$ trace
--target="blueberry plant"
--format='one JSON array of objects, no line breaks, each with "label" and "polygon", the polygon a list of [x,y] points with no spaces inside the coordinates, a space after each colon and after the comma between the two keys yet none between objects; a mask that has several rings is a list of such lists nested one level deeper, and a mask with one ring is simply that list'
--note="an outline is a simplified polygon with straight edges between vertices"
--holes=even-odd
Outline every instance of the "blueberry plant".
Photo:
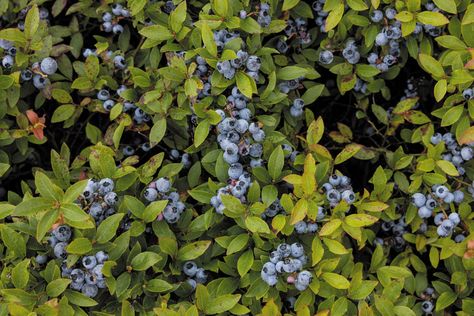
[{"label": "blueberry plant", "polygon": [[0,0],[0,315],[150,315],[183,316],[206,315],[459,315],[474,315],[474,123],[474,4],[469,0],[163,0],[48,1]]}]

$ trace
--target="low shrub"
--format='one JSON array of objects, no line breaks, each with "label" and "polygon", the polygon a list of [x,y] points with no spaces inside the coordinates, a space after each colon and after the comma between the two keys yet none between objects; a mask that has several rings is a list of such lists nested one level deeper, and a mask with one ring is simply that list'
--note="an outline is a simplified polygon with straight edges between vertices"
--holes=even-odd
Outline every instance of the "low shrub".
[{"label": "low shrub", "polygon": [[474,258],[473,183],[474,109],[474,5],[468,0],[387,0],[247,1],[216,0],[122,1],[14,1],[0,1],[0,177],[0,315],[341,315],[474,315]]}]

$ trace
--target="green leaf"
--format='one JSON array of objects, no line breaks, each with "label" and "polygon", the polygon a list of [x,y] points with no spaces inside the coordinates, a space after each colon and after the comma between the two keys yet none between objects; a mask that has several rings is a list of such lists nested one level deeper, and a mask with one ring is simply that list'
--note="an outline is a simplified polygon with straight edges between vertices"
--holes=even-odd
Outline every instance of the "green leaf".
[{"label": "green leaf", "polygon": [[72,281],[71,279],[61,278],[51,281],[46,287],[46,292],[49,297],[57,297],[64,292]]},{"label": "green leaf", "polygon": [[354,144],[349,144],[345,146],[345,147],[336,157],[334,161],[334,164],[339,164],[349,159],[359,152],[362,148],[362,145],[357,144],[353,143]]},{"label": "green leaf", "polygon": [[242,71],[237,71],[236,76],[236,83],[238,88],[240,92],[246,96],[248,98],[252,98],[253,89],[252,86],[252,81],[253,79],[251,78],[246,74]]},{"label": "green leaf", "polygon": [[64,121],[70,118],[74,113],[76,108],[74,105],[70,104],[66,104],[59,106],[54,112],[50,122],[55,123],[56,123]]},{"label": "green leaf", "polygon": [[98,303],[94,300],[88,297],[81,293],[74,290],[65,290],[65,295],[70,303],[78,306],[85,307],[89,307],[97,305]]},{"label": "green leaf", "polygon": [[185,21],[187,12],[186,9],[187,9],[186,2],[187,1],[183,1],[170,13],[169,18],[169,24],[174,32],[177,33],[182,29],[184,21]]},{"label": "green leaf", "polygon": [[447,91],[447,81],[446,79],[442,79],[436,82],[434,89],[434,95],[437,102],[440,102],[444,97]]},{"label": "green leaf", "polygon": [[58,201],[61,200],[61,199],[64,194],[60,188],[56,185],[43,173],[39,171],[35,173],[35,183],[36,189],[40,194],[41,196],[46,198],[51,199]]},{"label": "green leaf", "polygon": [[300,77],[304,77],[307,73],[309,71],[305,68],[300,67],[296,66],[287,66],[278,70],[277,74],[277,78],[281,80],[291,80],[296,79]]},{"label": "green leaf", "polygon": [[362,0],[347,0],[347,4],[348,4],[350,8],[356,11],[363,11],[368,9],[368,7],[366,3]]},{"label": "green leaf", "polygon": [[217,55],[217,47],[215,42],[214,39],[213,33],[207,23],[203,23],[201,26],[201,34],[203,43],[206,49],[211,55],[216,57]]},{"label": "green leaf", "polygon": [[344,4],[340,3],[331,11],[326,19],[325,26],[325,31],[328,32],[337,26],[341,20],[344,12]]},{"label": "green leaf", "polygon": [[157,217],[165,208],[168,203],[168,200],[162,200],[160,201],[156,201],[149,204],[145,209],[143,213],[143,218],[146,223],[149,223],[155,221]]},{"label": "green leaf", "polygon": [[30,40],[36,32],[38,28],[40,19],[38,6],[35,3],[28,11],[28,12],[25,19],[24,28],[25,37]]},{"label": "green leaf", "polygon": [[323,84],[317,84],[307,89],[301,98],[304,102],[306,106],[310,105],[316,101],[321,94],[325,87]]},{"label": "green leaf", "polygon": [[281,174],[284,164],[284,153],[282,147],[279,145],[274,149],[269,158],[268,163],[268,171],[273,180],[275,180],[279,178]]},{"label": "green leaf", "polygon": [[345,218],[345,222],[350,226],[355,227],[360,227],[369,226],[373,224],[378,221],[378,218],[374,216],[366,214],[351,214]]},{"label": "green leaf", "polygon": [[173,285],[172,285],[164,280],[158,279],[151,279],[153,280],[148,281],[145,288],[149,291],[151,292],[160,293],[166,292],[172,289],[173,289]]},{"label": "green leaf", "polygon": [[422,68],[433,76],[436,77],[443,77],[445,74],[444,70],[442,66],[439,61],[436,60],[436,59],[429,55],[423,54],[419,54],[419,61],[421,65]]},{"label": "green leaf", "polygon": [[259,217],[255,216],[250,216],[245,219],[245,224],[248,230],[249,230],[253,233],[262,233],[267,234],[271,233],[269,228],[267,224],[264,220]]},{"label": "green leaf", "polygon": [[90,218],[88,214],[83,211],[77,204],[71,203],[62,203],[60,209],[64,216],[68,221],[78,222],[82,221],[86,221]]},{"label": "green leaf", "polygon": [[164,136],[166,132],[167,127],[167,123],[166,118],[161,118],[155,122],[150,132],[150,141],[152,145],[154,145],[160,142]]},{"label": "green leaf", "polygon": [[208,119],[205,119],[199,123],[194,132],[194,145],[196,148],[200,146],[206,139],[209,133],[210,123]]},{"label": "green leaf", "polygon": [[71,254],[75,254],[82,255],[92,250],[92,246],[91,241],[87,238],[76,238],[66,247],[66,251]]},{"label": "green leaf", "polygon": [[26,39],[25,34],[15,27],[16,28],[6,28],[2,30],[0,30],[0,39],[2,39],[7,40],[12,42],[16,42],[20,44],[24,44],[26,43]]},{"label": "green leaf", "polygon": [[325,281],[331,286],[337,289],[347,289],[350,287],[350,283],[344,276],[334,273],[328,272],[324,272],[321,276],[324,281]]},{"label": "green leaf", "polygon": [[[422,11],[424,12],[419,12],[417,15],[417,19],[420,23],[427,24],[435,26],[441,26],[449,23],[449,20],[442,14],[438,12],[428,11]],[[446,0],[441,0],[444,1]]]},{"label": "green leaf", "polygon": [[134,16],[138,14],[138,13],[142,11],[147,3],[147,0],[129,0],[127,1],[128,5],[129,6],[127,6],[130,11],[131,15]]},{"label": "green leaf", "polygon": [[444,160],[438,160],[437,162],[436,160],[436,165],[447,174],[451,176],[459,176],[459,173],[457,169],[450,161]]},{"label": "green leaf", "polygon": [[30,274],[29,273],[28,268],[30,264],[30,260],[28,259],[24,259],[24,260],[16,264],[12,270],[11,271],[11,278],[13,285],[17,288],[22,289],[26,287],[28,283]]},{"label": "green leaf", "polygon": [[150,25],[152,26],[147,26],[143,28],[139,31],[140,34],[146,37],[159,43],[166,40],[171,39],[174,37],[170,30],[166,27],[161,25]]},{"label": "green leaf", "polygon": [[22,202],[18,205],[15,208],[13,215],[18,216],[30,216],[40,212],[52,209],[53,207],[54,200],[41,197],[36,198],[31,198]]},{"label": "green leaf", "polygon": [[237,262],[237,270],[240,276],[242,277],[246,275],[247,273],[251,268],[254,262],[254,256],[253,252],[250,248],[240,256]]},{"label": "green leaf", "polygon": [[57,220],[59,216],[59,210],[55,209],[49,211],[44,214],[43,215],[37,224],[35,238],[39,241],[41,241],[46,234],[51,228],[52,226]]},{"label": "green leaf", "polygon": [[458,105],[452,107],[444,114],[441,122],[441,126],[443,126],[443,127],[452,125],[458,121],[461,117],[462,114],[464,110],[464,106],[462,105]]},{"label": "green leaf", "polygon": [[226,254],[229,255],[238,252],[244,248],[247,244],[249,240],[249,235],[247,234],[241,234],[233,238],[233,239],[228,245]]},{"label": "green leaf", "polygon": [[449,13],[456,14],[457,14],[457,6],[455,0],[433,0],[433,1],[439,9],[440,9]]},{"label": "green leaf", "polygon": [[131,263],[131,267],[136,271],[142,271],[147,270],[147,269],[155,264],[162,259],[161,256],[156,253],[150,251],[146,251],[137,255],[132,259]]},{"label": "green leaf", "polygon": [[119,214],[114,214],[108,217],[103,221],[100,224],[97,229],[96,236],[96,241],[99,243],[105,243],[109,241],[115,236],[116,232],[117,229],[120,224],[121,221],[125,214],[123,213],[117,213]]},{"label": "green leaf", "polygon": [[214,12],[218,15],[222,17],[226,17],[228,16],[229,8],[229,0],[213,0],[212,3],[212,7]]},{"label": "green leaf", "polygon": [[439,36],[435,38],[436,42],[443,47],[455,50],[463,50],[467,48],[466,44],[461,40],[455,36],[451,35],[442,35],[444,36]]},{"label": "green leaf", "polygon": [[436,303],[436,311],[441,311],[445,309],[451,305],[455,302],[457,298],[457,294],[451,291],[447,291],[442,293],[441,293],[439,297],[437,298]]},{"label": "green leaf", "polygon": [[223,313],[231,309],[237,304],[240,299],[241,295],[239,294],[227,294],[220,296],[212,300],[212,304],[209,304],[205,309],[206,314],[214,314]]},{"label": "green leaf", "polygon": [[281,11],[286,11],[291,9],[297,5],[300,1],[301,0],[284,0]]},{"label": "green leaf", "polygon": [[319,237],[317,235],[313,237],[311,249],[312,251],[312,258],[311,265],[314,266],[319,262],[320,262],[324,255],[324,248]]},{"label": "green leaf", "polygon": [[177,257],[177,259],[182,261],[191,260],[195,259],[199,257],[208,249],[211,244],[211,240],[208,240],[204,241],[198,241],[188,244],[183,247],[179,249]]},{"label": "green leaf", "polygon": [[0,75],[0,89],[6,89],[10,88],[13,84],[15,80],[14,80],[13,76],[7,75]]}]

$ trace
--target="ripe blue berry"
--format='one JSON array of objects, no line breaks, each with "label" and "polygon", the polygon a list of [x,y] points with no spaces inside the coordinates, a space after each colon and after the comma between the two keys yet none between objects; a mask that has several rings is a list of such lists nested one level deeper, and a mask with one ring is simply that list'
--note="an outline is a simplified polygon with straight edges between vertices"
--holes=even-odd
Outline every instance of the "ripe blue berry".
[{"label": "ripe blue berry", "polygon": [[40,66],[42,72],[48,75],[52,75],[52,74],[56,73],[57,69],[58,69],[58,65],[55,59],[54,59],[50,57],[46,57],[41,61]]}]

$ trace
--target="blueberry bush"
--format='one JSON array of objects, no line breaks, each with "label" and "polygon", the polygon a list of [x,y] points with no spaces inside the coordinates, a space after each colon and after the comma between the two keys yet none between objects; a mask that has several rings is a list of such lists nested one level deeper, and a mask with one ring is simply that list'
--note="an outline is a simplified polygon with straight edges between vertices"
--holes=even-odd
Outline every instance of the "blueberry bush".
[{"label": "blueberry bush", "polygon": [[58,0],[0,0],[0,315],[154,315],[177,316],[214,315],[378,315],[387,316],[438,315],[474,316],[474,119],[474,4],[469,0],[133,0],[74,1]]}]

